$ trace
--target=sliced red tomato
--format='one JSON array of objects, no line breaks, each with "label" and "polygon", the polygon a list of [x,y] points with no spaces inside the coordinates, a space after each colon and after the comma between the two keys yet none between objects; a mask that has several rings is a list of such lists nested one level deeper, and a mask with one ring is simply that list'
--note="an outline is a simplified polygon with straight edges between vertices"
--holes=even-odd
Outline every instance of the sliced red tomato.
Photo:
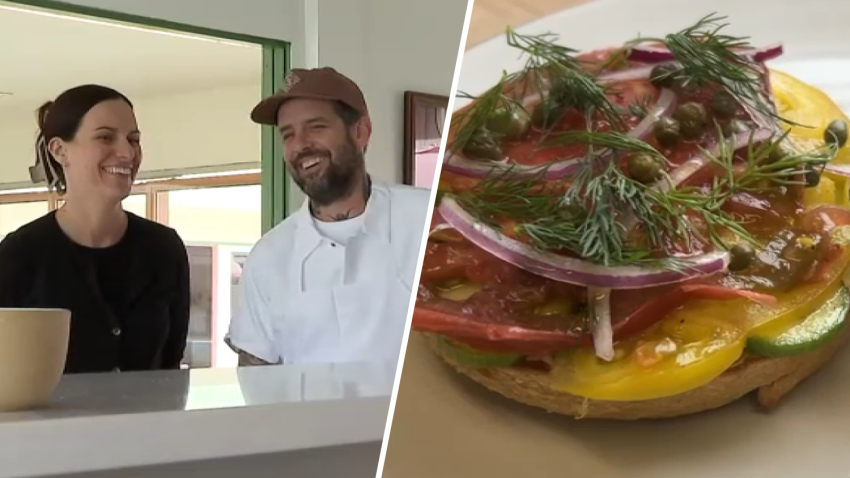
[{"label": "sliced red tomato", "polygon": [[[475,316],[473,311],[465,313],[463,304],[434,298],[418,302],[413,312],[412,325],[415,330],[440,334],[481,350],[499,352],[511,352],[535,355],[542,355],[574,346],[592,344],[592,338],[588,332],[564,330],[542,330],[523,326],[521,321],[503,317],[497,322],[489,318]],[[775,301],[772,296],[746,291],[732,289],[710,284],[689,284],[633,291],[614,291],[612,298],[612,318],[615,341],[645,330],[688,301],[696,299],[731,300],[745,298],[769,305]]]}]

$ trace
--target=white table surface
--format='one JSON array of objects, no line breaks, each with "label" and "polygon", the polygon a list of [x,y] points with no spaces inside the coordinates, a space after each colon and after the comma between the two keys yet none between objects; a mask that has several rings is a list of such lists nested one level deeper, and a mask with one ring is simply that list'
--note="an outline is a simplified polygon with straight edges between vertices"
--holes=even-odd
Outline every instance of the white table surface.
[{"label": "white table surface", "polygon": [[64,378],[50,405],[40,410],[0,414],[0,478],[45,476],[51,474],[93,471],[329,447],[350,444],[380,442],[383,436],[394,378],[395,364],[356,364],[294,366],[290,365],[224,369],[199,369],[178,371],[69,375]]}]

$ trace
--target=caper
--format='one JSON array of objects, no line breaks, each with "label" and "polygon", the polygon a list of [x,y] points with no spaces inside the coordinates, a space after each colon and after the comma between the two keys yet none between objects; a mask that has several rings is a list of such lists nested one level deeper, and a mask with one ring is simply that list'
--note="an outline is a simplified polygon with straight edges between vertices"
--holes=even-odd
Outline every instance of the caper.
[{"label": "caper", "polygon": [[585,212],[585,208],[583,204],[571,195],[564,195],[561,201],[561,205],[564,211],[568,217],[573,218],[577,218],[582,216]]},{"label": "caper", "polygon": [[534,125],[540,128],[545,129],[552,127],[562,119],[566,111],[566,107],[553,99],[548,99],[538,104],[534,109],[531,120]]},{"label": "caper", "polygon": [[808,188],[819,186],[820,181],[820,175],[819,171],[815,169],[813,165],[810,164],[806,166],[805,180],[806,186]]},{"label": "caper", "polygon": [[775,163],[780,161],[791,154],[792,154],[788,147],[785,144],[780,142],[775,144],[768,156],[768,161],[771,163]]},{"label": "caper", "polygon": [[575,86],[564,80],[558,80],[556,79],[549,91],[547,99],[549,101],[560,105],[569,104],[573,95]]},{"label": "caper", "polygon": [[484,159],[498,161],[502,159],[503,153],[499,144],[490,131],[484,128],[479,128],[470,138],[463,148],[463,152],[472,159]]},{"label": "caper", "polygon": [[831,122],[824,131],[824,140],[827,144],[827,145],[839,148],[843,147],[846,143],[848,138],[848,130],[846,122],[840,119],[836,119]]},{"label": "caper", "polygon": [[507,140],[514,140],[523,137],[527,132],[530,126],[531,120],[525,109],[518,105],[497,107],[491,114],[486,123],[486,127],[492,132]]},{"label": "caper", "polygon": [[681,135],[679,122],[673,118],[663,117],[657,121],[653,127],[653,133],[659,145],[666,148],[673,147],[679,140]]},{"label": "caper", "polygon": [[628,164],[629,176],[636,181],[643,183],[650,183],[660,178],[663,171],[663,162],[657,157],[647,153],[635,153],[629,159]]},{"label": "caper", "polygon": [[680,124],[680,131],[683,138],[687,140],[697,139],[702,133],[707,120],[707,114],[705,109],[701,104],[694,102],[688,102],[678,107],[673,116]]},{"label": "caper", "polygon": [[676,76],[680,70],[676,65],[670,64],[662,64],[653,68],[650,74],[650,80],[656,88],[671,88],[675,86],[676,82]]},{"label": "caper", "polygon": [[749,267],[756,255],[754,249],[749,245],[744,243],[740,243],[733,246],[730,250],[730,261],[728,266],[728,270],[734,272],[741,271]]},{"label": "caper", "polygon": [[734,117],[738,108],[738,103],[734,97],[729,93],[725,91],[719,91],[712,97],[711,104],[712,112],[716,118],[723,120],[727,120]]},{"label": "caper", "polygon": [[728,138],[732,137],[737,134],[740,130],[740,126],[738,122],[734,120],[730,120],[721,123],[721,133],[724,138]]}]

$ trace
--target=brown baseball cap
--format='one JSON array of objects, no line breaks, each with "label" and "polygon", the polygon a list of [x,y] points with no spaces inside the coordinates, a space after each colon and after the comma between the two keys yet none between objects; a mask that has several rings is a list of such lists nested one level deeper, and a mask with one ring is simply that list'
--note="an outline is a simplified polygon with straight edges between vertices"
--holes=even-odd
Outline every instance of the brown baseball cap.
[{"label": "brown baseball cap", "polygon": [[268,125],[276,125],[279,109],[286,101],[296,98],[301,98],[339,101],[357,110],[365,116],[368,112],[364,96],[361,90],[354,81],[330,67],[322,67],[313,69],[292,69],[286,78],[282,89],[272,96],[265,99],[255,106],[251,113],[251,119],[256,123]]}]

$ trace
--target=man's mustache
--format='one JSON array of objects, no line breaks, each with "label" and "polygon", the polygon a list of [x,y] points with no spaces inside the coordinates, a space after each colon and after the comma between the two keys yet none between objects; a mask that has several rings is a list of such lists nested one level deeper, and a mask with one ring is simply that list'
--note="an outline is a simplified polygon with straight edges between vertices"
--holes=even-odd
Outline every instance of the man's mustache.
[{"label": "man's mustache", "polygon": [[311,149],[302,151],[294,158],[293,163],[299,163],[303,160],[308,158],[317,157],[321,157],[330,158],[331,156],[330,151],[321,149]]}]

